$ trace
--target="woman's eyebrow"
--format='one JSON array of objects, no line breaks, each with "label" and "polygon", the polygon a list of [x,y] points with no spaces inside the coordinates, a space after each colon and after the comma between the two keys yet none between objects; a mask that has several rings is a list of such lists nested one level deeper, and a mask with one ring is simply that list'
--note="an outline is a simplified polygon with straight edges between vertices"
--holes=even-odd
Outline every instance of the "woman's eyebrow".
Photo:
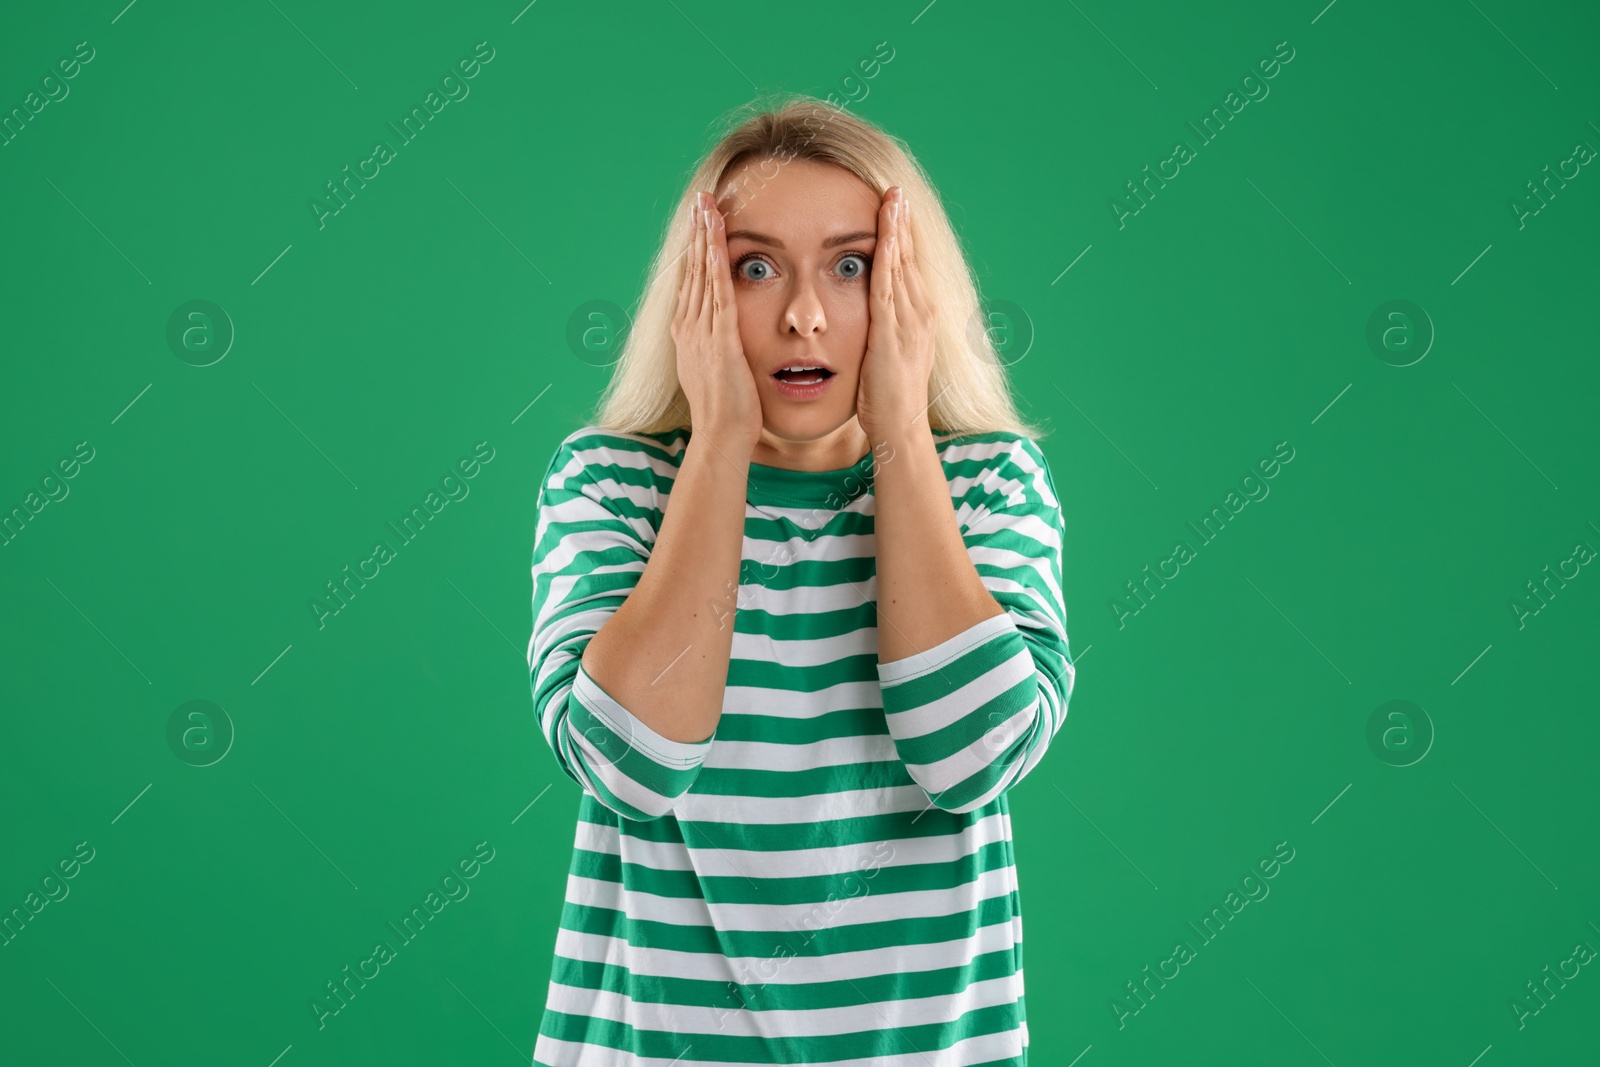
[{"label": "woman's eyebrow", "polygon": [[[776,248],[780,250],[786,250],[783,242],[771,236],[747,229],[740,229],[727,232],[725,239],[730,241],[740,237]],[[857,241],[875,239],[877,235],[871,231],[856,231],[827,238],[822,243],[822,248],[827,249]]]}]

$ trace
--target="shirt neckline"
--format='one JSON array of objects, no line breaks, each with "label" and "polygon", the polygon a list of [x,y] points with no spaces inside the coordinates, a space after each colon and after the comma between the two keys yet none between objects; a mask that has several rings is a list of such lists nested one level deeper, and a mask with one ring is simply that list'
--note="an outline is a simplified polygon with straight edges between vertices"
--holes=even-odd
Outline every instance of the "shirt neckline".
[{"label": "shirt neckline", "polygon": [[839,511],[870,490],[874,470],[873,453],[870,449],[863,457],[849,466],[823,471],[798,471],[751,462],[747,478],[747,501],[755,506],[824,507]]}]

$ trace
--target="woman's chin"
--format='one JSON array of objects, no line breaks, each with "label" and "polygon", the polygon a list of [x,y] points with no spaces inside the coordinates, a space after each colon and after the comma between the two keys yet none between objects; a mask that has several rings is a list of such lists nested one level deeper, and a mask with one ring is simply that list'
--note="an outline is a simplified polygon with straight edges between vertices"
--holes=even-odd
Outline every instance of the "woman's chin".
[{"label": "woman's chin", "polygon": [[806,408],[797,412],[792,406],[780,404],[772,406],[763,405],[763,431],[774,437],[791,442],[798,442],[819,440],[832,434],[855,418],[856,412],[853,404],[843,411],[827,411],[820,408]]}]

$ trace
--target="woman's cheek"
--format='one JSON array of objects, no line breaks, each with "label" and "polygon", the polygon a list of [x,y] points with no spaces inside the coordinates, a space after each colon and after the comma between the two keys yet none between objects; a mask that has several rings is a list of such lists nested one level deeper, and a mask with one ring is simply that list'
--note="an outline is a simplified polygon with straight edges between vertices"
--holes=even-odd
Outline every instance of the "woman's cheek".
[{"label": "woman's cheek", "polygon": [[849,330],[858,330],[863,338],[870,320],[870,295],[867,283],[864,281],[855,285],[837,301],[833,312],[834,322]]},{"label": "woman's cheek", "polygon": [[760,354],[754,342],[759,334],[759,310],[755,301],[751,300],[745,292],[735,288],[735,311],[741,345],[747,359],[754,361]]},{"label": "woman's cheek", "polygon": [[831,317],[833,337],[830,350],[839,362],[838,369],[842,371],[858,368],[864,356],[870,325],[870,306],[865,293],[859,296],[852,296],[835,309]]}]

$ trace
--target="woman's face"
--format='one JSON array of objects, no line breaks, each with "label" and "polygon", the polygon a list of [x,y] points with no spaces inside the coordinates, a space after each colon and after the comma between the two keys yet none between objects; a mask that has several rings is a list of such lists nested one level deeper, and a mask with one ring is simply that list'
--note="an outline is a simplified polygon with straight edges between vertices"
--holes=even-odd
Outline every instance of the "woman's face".
[{"label": "woman's face", "polygon": [[[734,169],[719,189],[716,206],[726,215],[726,235],[741,343],[761,400],[765,430],[776,437],[792,441],[811,441],[829,435],[854,418],[861,365],[868,335],[870,269],[881,199],[865,182],[839,167],[797,158],[785,164],[750,162]],[[795,366],[820,366],[829,371],[820,390],[782,384],[774,373]]]}]

